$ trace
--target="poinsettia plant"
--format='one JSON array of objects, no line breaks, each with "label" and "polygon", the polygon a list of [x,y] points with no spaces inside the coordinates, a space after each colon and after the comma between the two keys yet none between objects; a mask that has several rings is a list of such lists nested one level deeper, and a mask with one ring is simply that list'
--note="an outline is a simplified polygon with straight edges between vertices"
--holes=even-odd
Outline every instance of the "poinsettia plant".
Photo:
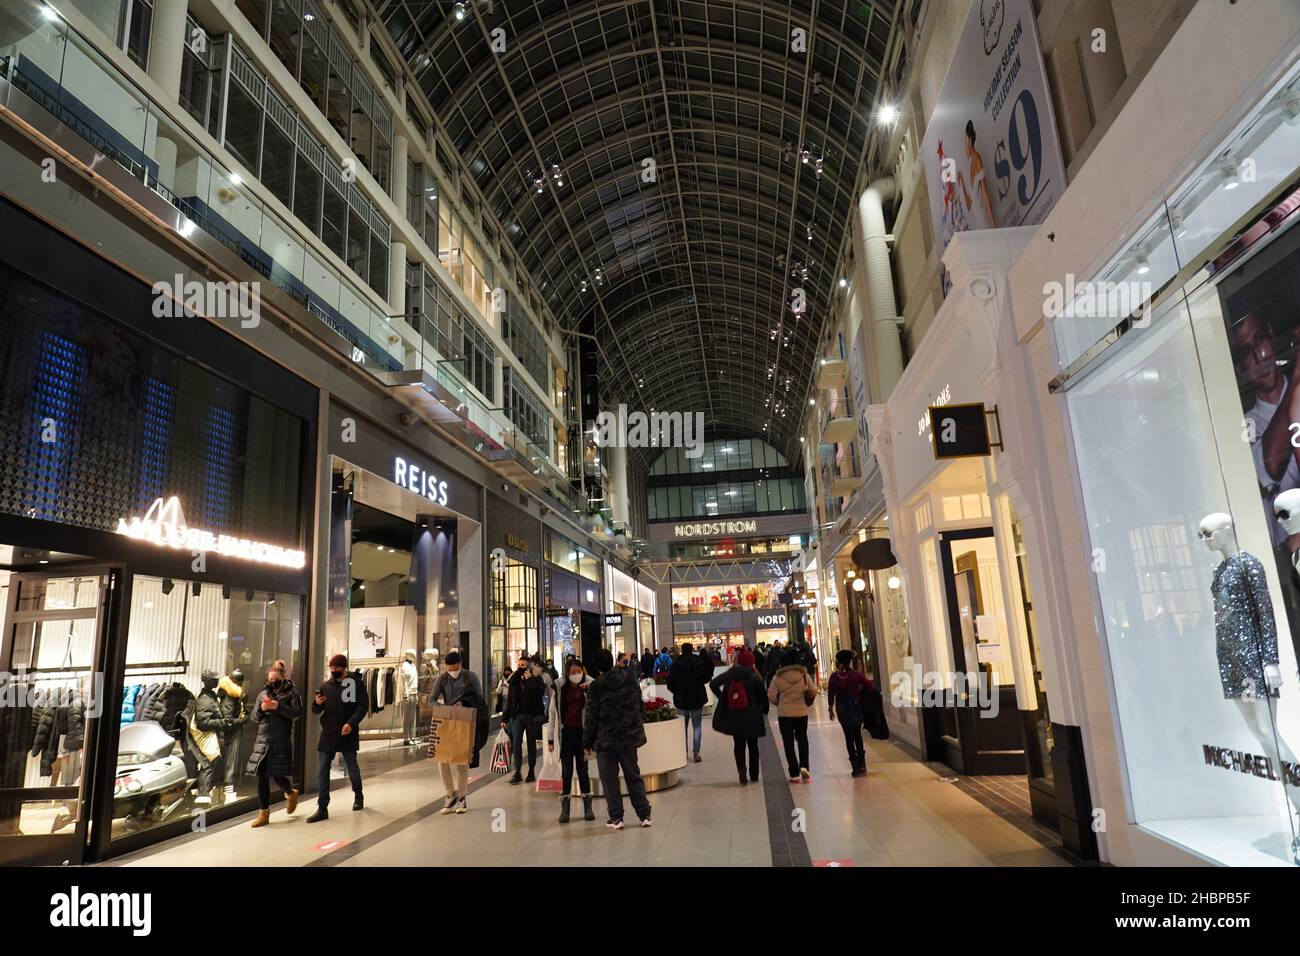
[{"label": "poinsettia plant", "polygon": [[668,700],[658,697],[654,697],[644,701],[644,723],[668,721],[677,718],[677,712]]}]

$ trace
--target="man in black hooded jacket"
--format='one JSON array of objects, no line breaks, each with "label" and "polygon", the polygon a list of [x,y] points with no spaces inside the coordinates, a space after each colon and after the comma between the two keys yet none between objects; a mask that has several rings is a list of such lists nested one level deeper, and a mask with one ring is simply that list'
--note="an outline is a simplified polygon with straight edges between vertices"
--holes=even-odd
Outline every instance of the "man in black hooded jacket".
[{"label": "man in black hooded jacket", "polygon": [[639,683],[631,669],[613,667],[613,657],[608,649],[600,648],[592,656],[592,665],[597,677],[588,689],[584,717],[583,744],[589,760],[594,751],[608,811],[607,828],[622,831],[624,810],[619,777],[621,769],[631,802],[644,828],[651,826],[651,808],[640,773],[636,750],[646,742],[644,727],[644,707]]},{"label": "man in black hooded jacket", "polygon": [[353,811],[359,811],[365,808],[361,774],[357,761],[359,746],[359,727],[369,708],[369,698],[360,672],[347,673],[348,661],[344,654],[336,654],[329,661],[330,679],[322,684],[312,702],[312,711],[321,716],[321,730],[317,745],[318,768],[317,773],[317,809],[306,821],[311,824],[327,819],[330,800],[330,770],[335,754],[341,755],[349,776],[354,795]]}]

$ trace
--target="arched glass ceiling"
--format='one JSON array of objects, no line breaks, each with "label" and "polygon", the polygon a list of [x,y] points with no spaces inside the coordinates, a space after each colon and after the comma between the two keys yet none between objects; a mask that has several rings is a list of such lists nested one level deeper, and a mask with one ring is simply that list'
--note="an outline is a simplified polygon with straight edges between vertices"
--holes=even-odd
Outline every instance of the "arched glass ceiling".
[{"label": "arched glass ceiling", "polygon": [[[375,6],[480,192],[554,312],[569,329],[591,318],[607,366],[599,371],[605,403],[704,414],[710,432],[761,435],[796,461],[802,399],[817,356],[817,342],[838,277],[835,269],[873,129],[872,111],[879,89],[897,86],[897,37],[903,0],[467,0],[459,20],[450,1],[381,0]],[[804,288],[807,312],[798,318],[790,307],[794,287]]]}]

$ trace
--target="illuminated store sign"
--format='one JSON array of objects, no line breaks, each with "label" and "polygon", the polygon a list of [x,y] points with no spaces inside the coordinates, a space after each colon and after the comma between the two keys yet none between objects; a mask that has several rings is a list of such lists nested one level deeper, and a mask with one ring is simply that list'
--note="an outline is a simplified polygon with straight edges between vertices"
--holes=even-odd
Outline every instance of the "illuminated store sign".
[{"label": "illuminated store sign", "polygon": [[708,535],[757,533],[757,520],[749,520],[721,521],[674,525],[674,537],[691,537]]},{"label": "illuminated store sign", "polygon": [[166,499],[158,498],[150,505],[143,518],[119,519],[116,533],[159,546],[194,552],[211,552],[235,558],[291,568],[305,567],[305,553],[300,550],[293,550],[274,545],[188,527],[178,497],[173,496]]},{"label": "illuminated store sign", "polygon": [[446,506],[448,502],[448,485],[446,481],[440,481],[434,474],[414,463],[408,463],[403,457],[395,457],[393,464],[393,480],[399,485],[440,505]]},{"label": "illuminated store sign", "polygon": [[786,615],[783,613],[774,613],[772,614],[761,614],[757,616],[756,622],[758,627],[773,626],[786,626]]}]

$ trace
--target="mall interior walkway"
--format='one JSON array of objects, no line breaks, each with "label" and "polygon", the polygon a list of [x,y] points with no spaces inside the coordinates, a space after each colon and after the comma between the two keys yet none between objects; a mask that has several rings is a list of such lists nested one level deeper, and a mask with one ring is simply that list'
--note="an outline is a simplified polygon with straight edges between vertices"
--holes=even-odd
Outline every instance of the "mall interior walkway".
[{"label": "mall interior walkway", "polygon": [[314,796],[305,797],[292,818],[278,805],[267,828],[251,830],[251,815],[117,859],[105,865],[156,866],[242,866],[254,863],[287,866],[513,866],[775,866],[1070,866],[1068,858],[956,786],[944,767],[920,763],[890,742],[869,742],[869,775],[851,779],[838,725],[828,721],[821,701],[810,729],[812,783],[793,785],[787,781],[774,717],[761,751],[763,778],[757,786],[737,784],[730,740],[704,728],[703,763],[687,765],[676,788],[651,795],[653,827],[612,832],[604,828],[603,800],[596,799],[597,821],[558,824],[558,800],[479,769],[472,773],[467,815],[438,815],[444,793],[435,764],[427,760],[402,761],[365,781],[367,809],[353,814],[349,789],[335,790],[329,821],[308,826],[304,820],[315,808]]}]

